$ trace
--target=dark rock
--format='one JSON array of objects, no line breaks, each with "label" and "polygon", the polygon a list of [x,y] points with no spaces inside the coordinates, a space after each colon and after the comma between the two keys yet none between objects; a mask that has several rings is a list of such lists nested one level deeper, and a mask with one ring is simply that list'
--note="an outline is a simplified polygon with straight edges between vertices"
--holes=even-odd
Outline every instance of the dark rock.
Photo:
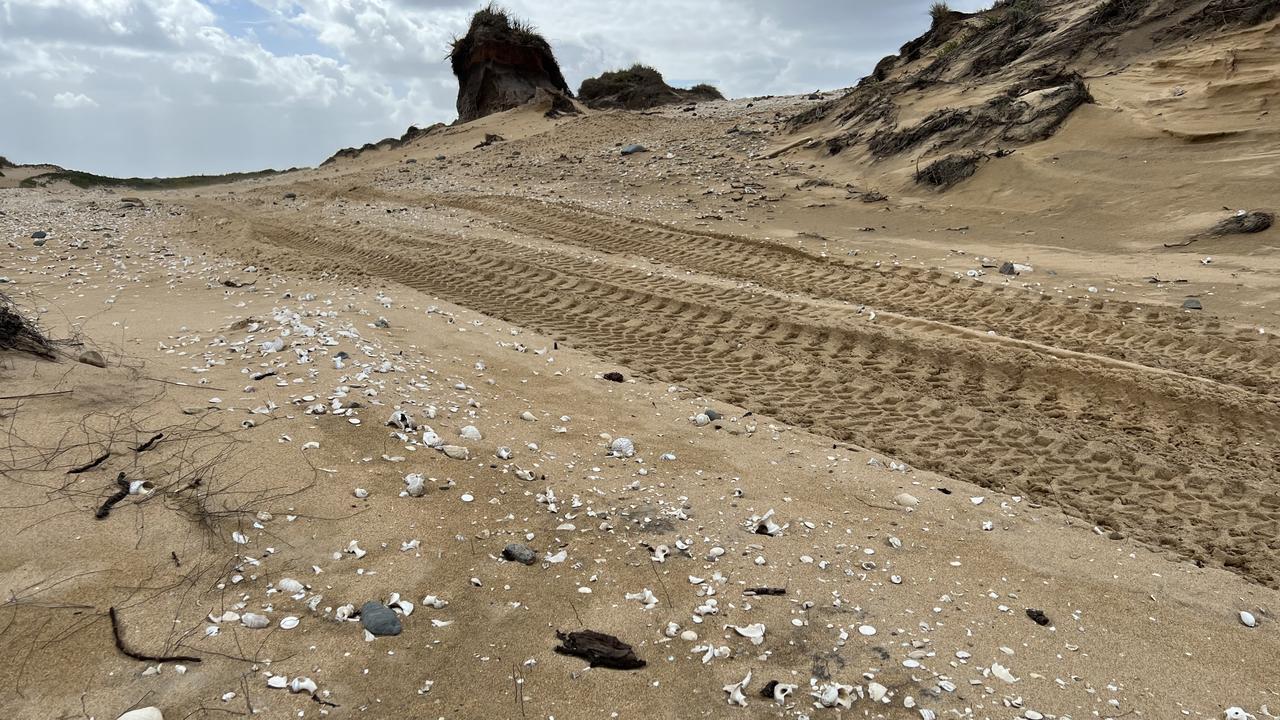
[{"label": "dark rock", "polygon": [[706,408],[703,412],[711,421],[716,421],[722,418],[721,414],[715,410],[710,408]]},{"label": "dark rock", "polygon": [[622,373],[613,371],[602,374],[603,379],[613,382],[620,383],[624,382],[625,378]]},{"label": "dark rock", "polygon": [[631,144],[621,148],[621,154],[625,156],[643,152],[648,152],[648,149],[642,145],[636,144]]},{"label": "dark rock", "polygon": [[1027,609],[1026,613],[1028,617],[1042,627],[1050,625],[1051,621],[1043,612],[1037,609]]},{"label": "dark rock", "polygon": [[465,36],[454,41],[450,53],[451,68],[459,83],[457,110],[460,122],[466,122],[523,105],[533,100],[539,88],[568,96],[572,94],[567,85],[550,46],[544,38],[499,8],[489,6],[475,13]]},{"label": "dark rock", "polygon": [[399,635],[402,631],[401,620],[397,614],[381,602],[371,601],[363,605],[360,612],[360,620],[363,627],[375,636],[390,636]]},{"label": "dark rock", "polygon": [[47,237],[47,233],[44,231],[37,231],[31,234],[31,239],[43,239]]},{"label": "dark rock", "polygon": [[1012,262],[1005,261],[1000,267],[999,270],[1000,275],[1014,276],[1018,274]]},{"label": "dark rock", "polygon": [[283,195],[283,199],[289,200],[296,199],[297,197],[296,193],[292,192],[288,192]]},{"label": "dark rock", "polygon": [[592,668],[601,667],[610,669],[629,670],[645,667],[646,662],[638,658],[630,645],[613,636],[589,630],[564,633],[557,631],[556,635],[562,644],[553,649],[558,653],[586,659]]},{"label": "dark rock", "polygon": [[1194,310],[1204,310],[1200,300],[1196,298],[1189,298],[1183,301],[1182,307],[1183,309]]},{"label": "dark rock", "polygon": [[536,560],[536,552],[526,545],[513,543],[505,546],[502,552],[503,557],[507,560],[513,562],[518,562],[527,565],[533,565]]},{"label": "dark rock", "polygon": [[[651,67],[637,64],[627,69],[605,72],[599,76],[582,81],[578,93],[579,99],[591,109],[615,109],[642,110],[675,103],[724,99],[722,94],[712,86],[704,84],[695,85],[687,90],[674,88],[665,83],[661,73]],[[682,111],[691,112],[694,107],[685,107]]]}]

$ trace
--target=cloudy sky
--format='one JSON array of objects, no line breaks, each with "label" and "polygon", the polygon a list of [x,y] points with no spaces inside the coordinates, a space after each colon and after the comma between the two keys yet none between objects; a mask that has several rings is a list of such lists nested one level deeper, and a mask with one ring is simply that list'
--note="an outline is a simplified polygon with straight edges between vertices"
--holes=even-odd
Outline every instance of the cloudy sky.
[{"label": "cloudy sky", "polygon": [[[0,0],[0,154],[16,162],[47,162],[120,177],[213,173],[317,164],[336,149],[401,134],[408,125],[454,120],[456,83],[444,59],[450,39],[462,33],[481,0]],[[639,61],[656,66],[673,85],[712,82],[728,96],[794,93],[852,85],[881,58],[928,27],[927,0],[508,0],[502,5],[534,24],[550,41],[573,89],[586,77]],[[989,0],[953,0],[950,6],[966,11],[990,5]]]}]

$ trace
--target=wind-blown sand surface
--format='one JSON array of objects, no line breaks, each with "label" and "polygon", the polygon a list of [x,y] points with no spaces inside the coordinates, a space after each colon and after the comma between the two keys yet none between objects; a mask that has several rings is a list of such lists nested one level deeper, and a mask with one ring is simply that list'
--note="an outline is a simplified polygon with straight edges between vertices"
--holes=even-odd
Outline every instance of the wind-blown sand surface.
[{"label": "wind-blown sand surface", "polygon": [[[1193,227],[1159,221],[1186,197],[1176,183],[1157,183],[1142,196],[1151,209],[1078,207],[1071,186],[1105,166],[1078,150],[1104,106],[1085,108],[1053,138],[1000,167],[1037,175],[1024,203],[1011,197],[1005,169],[983,174],[947,199],[884,184],[885,202],[863,203],[834,164],[764,156],[783,143],[774,126],[812,101],[777,98],[547,121],[536,108],[512,111],[311,171],[195,192],[146,194],[140,208],[102,191],[0,190],[1,284],[50,331],[100,349],[109,367],[0,356],[0,479],[8,549],[0,563],[0,684],[10,718],[114,718],[130,706],[156,705],[169,717],[718,717],[1021,718],[1220,717],[1227,706],[1280,709],[1276,694],[1280,400],[1275,233],[1158,250]],[[624,673],[554,653],[556,632],[590,628],[629,642],[647,667]],[[367,641],[358,621],[338,622],[342,607],[392,599],[412,601],[400,635]],[[851,709],[815,708],[811,688],[851,686]],[[140,654],[200,658],[159,663],[128,658],[116,648],[108,608],[115,608],[124,646]],[[151,484],[95,519],[119,477]],[[1181,140],[1163,139],[1147,148],[1151,164],[1181,162]],[[539,555],[531,567],[501,559],[507,543],[525,543]],[[770,680],[800,686],[781,705],[758,694]],[[312,679],[316,694],[269,687],[271,677]],[[726,689],[750,674],[745,709],[728,705]],[[1195,210],[1208,225],[1216,205],[1258,201],[1223,197]],[[409,432],[385,425],[399,409],[421,426]],[[991,261],[1028,264],[1019,277],[998,275]],[[634,457],[609,456],[616,437],[634,440]],[[253,630],[228,613],[265,615],[269,627]],[[410,473],[424,476],[422,497],[402,496]],[[764,624],[760,645],[732,629]],[[622,158],[617,145],[633,141],[651,151]],[[429,447],[428,426],[458,458]],[[755,587],[786,588],[780,597],[745,594]],[[1189,294],[1204,301],[1203,313],[1180,308]],[[773,535],[756,532],[765,517],[781,526]],[[475,149],[493,131],[506,140]]]}]

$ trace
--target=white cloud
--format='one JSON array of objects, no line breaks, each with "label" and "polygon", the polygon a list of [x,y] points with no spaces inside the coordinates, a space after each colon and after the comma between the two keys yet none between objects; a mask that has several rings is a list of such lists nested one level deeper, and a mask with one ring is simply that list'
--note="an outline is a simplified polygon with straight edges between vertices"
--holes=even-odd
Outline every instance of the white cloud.
[{"label": "white cloud", "polygon": [[[451,38],[464,32],[470,16],[483,0],[141,0],[0,0],[0,107],[6,107],[6,122],[0,128],[0,153],[25,162],[45,161],[116,175],[186,174],[315,164],[336,149],[399,134],[407,125],[453,120],[456,83],[444,58]],[[534,23],[553,45],[571,87],[599,72],[641,61],[659,68],[672,83],[711,82],[731,96],[798,92],[851,85],[880,58],[927,27],[928,0],[850,0],[838,4],[820,0],[650,0],[641,10],[622,0],[506,0],[512,12]],[[980,0],[951,3],[959,9],[975,9]],[[45,101],[50,85],[60,90],[51,101]]]},{"label": "white cloud", "polygon": [[81,93],[62,92],[55,95],[52,101],[53,106],[62,109],[74,109],[88,107],[96,107],[97,103],[91,98]]}]

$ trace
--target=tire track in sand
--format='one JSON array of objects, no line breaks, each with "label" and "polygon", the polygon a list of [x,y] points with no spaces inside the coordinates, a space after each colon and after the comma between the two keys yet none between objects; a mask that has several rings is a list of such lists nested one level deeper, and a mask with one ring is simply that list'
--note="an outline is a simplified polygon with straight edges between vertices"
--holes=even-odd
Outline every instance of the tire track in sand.
[{"label": "tire track in sand", "polygon": [[642,271],[491,238],[434,236],[414,229],[312,218],[276,215],[263,207],[239,215],[253,240],[329,259],[560,338],[609,359],[844,440],[888,452],[916,465],[986,486],[1023,494],[1204,563],[1226,566],[1258,582],[1276,587],[1280,560],[1276,545],[1280,500],[1276,493],[1277,460],[1269,442],[1280,427],[1277,402],[1246,390],[1056,358],[1009,347],[984,346],[961,337],[940,337],[860,325],[855,313],[767,296],[758,297],[685,279],[653,277]]}]

